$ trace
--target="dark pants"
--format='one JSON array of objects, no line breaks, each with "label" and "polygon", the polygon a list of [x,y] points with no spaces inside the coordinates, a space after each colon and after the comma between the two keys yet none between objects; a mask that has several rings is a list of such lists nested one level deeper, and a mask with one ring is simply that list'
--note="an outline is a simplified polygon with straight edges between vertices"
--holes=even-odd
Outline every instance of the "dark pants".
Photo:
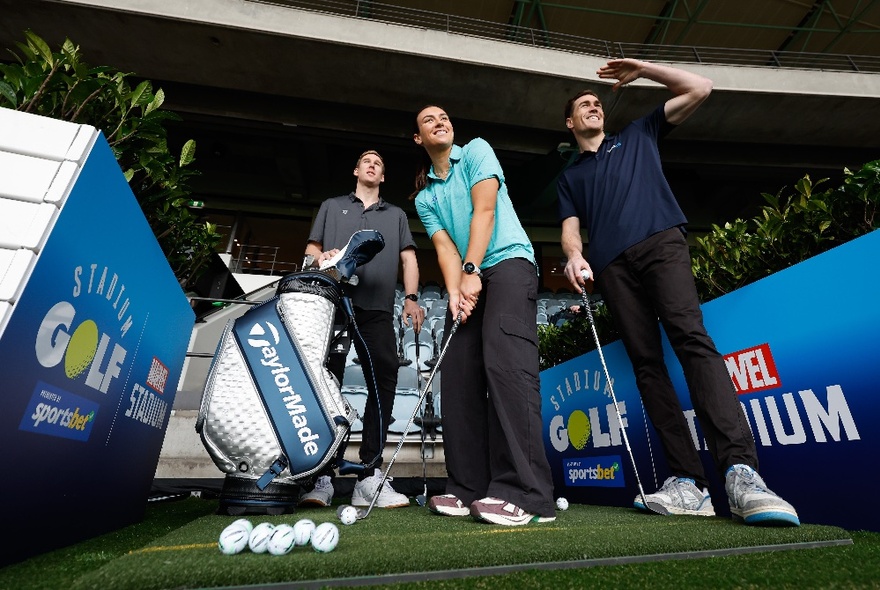
[{"label": "dark pants", "polygon": [[[391,421],[398,377],[399,361],[396,345],[396,337],[393,324],[393,313],[355,308],[355,323],[366,345],[366,348],[351,326],[349,333],[365,376],[368,392],[364,413],[362,440],[359,452],[359,459],[366,464],[373,463],[376,468],[380,468],[383,463],[381,453],[386,443],[388,427]],[[341,383],[344,372],[345,355],[329,355],[328,368]],[[371,469],[363,475],[368,476],[373,474]],[[381,403],[377,403],[377,386],[379,399]],[[381,406],[381,421],[378,407]]]},{"label": "dark pants", "polygon": [[708,486],[708,481],[681,407],[664,362],[658,318],[682,367],[694,409],[717,469],[722,478],[729,465],[742,463],[758,468],[754,441],[723,359],[705,329],[695,286],[688,247],[683,233],[677,227],[652,236],[626,250],[598,275],[596,285],[610,309],[633,367],[639,392],[648,415],[661,441],[672,475],[693,478],[700,486]]},{"label": "dark pants", "polygon": [[[534,264],[518,258],[501,262],[483,272],[483,290],[474,314],[456,330],[441,362],[442,384],[441,401],[444,449],[448,476],[446,492],[455,495],[467,505],[486,496],[498,497],[535,514],[550,516],[555,514],[552,479],[543,444],[536,313],[537,276]],[[448,313],[444,333],[449,339],[453,318]]]}]

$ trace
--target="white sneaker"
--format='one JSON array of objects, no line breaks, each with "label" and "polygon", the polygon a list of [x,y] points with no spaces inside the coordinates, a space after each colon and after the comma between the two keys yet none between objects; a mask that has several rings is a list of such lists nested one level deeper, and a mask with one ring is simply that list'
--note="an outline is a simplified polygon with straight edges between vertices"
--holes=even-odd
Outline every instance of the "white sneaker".
[{"label": "white sneaker", "polygon": [[302,495],[299,500],[298,505],[303,506],[308,505],[324,507],[328,506],[332,503],[332,499],[334,494],[334,489],[329,476],[320,476],[316,481],[313,490]]},{"label": "white sneaker", "polygon": [[633,505],[637,509],[656,512],[667,515],[682,515],[715,516],[715,511],[708,490],[698,488],[693,479],[687,478],[668,477],[658,492],[644,495],[648,506],[642,502],[641,495],[635,497]]},{"label": "white sneaker", "polygon": [[[363,480],[359,481],[355,484],[352,496],[352,505],[358,507],[368,507],[372,501],[380,482],[382,481],[382,472],[378,469],[376,469],[373,476],[368,477]],[[381,508],[395,508],[409,506],[410,502],[408,497],[395,491],[390,484],[393,478],[387,477],[374,506]]]}]

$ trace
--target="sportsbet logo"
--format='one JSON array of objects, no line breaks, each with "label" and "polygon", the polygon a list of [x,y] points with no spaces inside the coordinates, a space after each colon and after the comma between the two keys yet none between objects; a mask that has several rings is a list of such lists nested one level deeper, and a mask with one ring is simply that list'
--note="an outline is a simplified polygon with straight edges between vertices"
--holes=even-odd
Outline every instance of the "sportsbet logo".
[{"label": "sportsbet logo", "polygon": [[600,457],[589,457],[573,459],[567,459],[563,461],[563,472],[567,486],[616,487],[624,487],[625,483],[620,467],[620,456],[604,456]]}]

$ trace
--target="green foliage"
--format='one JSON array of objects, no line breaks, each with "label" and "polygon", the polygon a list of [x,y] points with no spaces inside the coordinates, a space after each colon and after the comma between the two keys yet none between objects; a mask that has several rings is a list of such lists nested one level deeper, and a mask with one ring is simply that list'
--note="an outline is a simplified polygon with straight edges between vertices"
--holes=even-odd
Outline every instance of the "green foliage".
[{"label": "green foliage", "polygon": [[[591,326],[585,313],[579,314],[574,320],[570,321],[559,327],[552,325],[538,325],[540,370],[546,369],[596,349]],[[593,309],[593,316],[600,344],[605,345],[615,340],[619,337],[611,316],[606,306],[600,304],[597,308],[594,304]]]},{"label": "green foliage", "polygon": [[145,80],[132,87],[132,74],[117,71],[108,66],[92,67],[84,62],[79,48],[68,39],[54,53],[45,41],[31,31],[25,31],[25,43],[17,43],[18,53],[12,52],[18,63],[0,64],[0,106],[95,127],[103,132],[126,178],[181,285],[190,289],[221,239],[214,225],[198,220],[187,207],[191,191],[187,181],[198,172],[189,166],[195,161],[195,141],[189,140],[176,157],[167,145],[166,122],[180,120],[175,113],[161,109],[165,97],[162,88],[154,89],[151,81]]},{"label": "green foliage", "polygon": [[813,183],[808,175],[796,182],[793,192],[786,194],[782,188],[776,195],[762,194],[766,202],[758,215],[749,221],[738,219],[723,226],[714,225],[708,234],[696,239],[697,244],[692,250],[692,266],[701,300],[707,301],[765,277],[876,229],[880,220],[877,215],[880,198],[880,159],[866,164],[856,173],[844,169],[845,178],[841,187],[820,189],[827,179]]}]

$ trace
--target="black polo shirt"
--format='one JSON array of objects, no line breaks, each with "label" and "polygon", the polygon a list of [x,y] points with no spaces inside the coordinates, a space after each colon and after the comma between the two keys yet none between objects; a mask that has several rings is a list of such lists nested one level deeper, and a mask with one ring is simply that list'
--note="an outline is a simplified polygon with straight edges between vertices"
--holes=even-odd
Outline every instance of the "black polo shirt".
[{"label": "black polo shirt", "polygon": [[322,203],[307,240],[321,244],[323,251],[345,247],[352,234],[361,229],[375,230],[383,235],[385,246],[371,261],[359,267],[356,272],[359,280],[358,285],[347,289],[354,305],[367,310],[393,311],[401,250],[408,248],[416,248],[405,213],[402,209],[385,201],[380,197],[379,202],[365,210],[362,202],[353,192],[348,195],[327,199]]},{"label": "black polo shirt", "polygon": [[667,123],[662,105],[650,114],[632,122],[617,134],[606,136],[597,152],[583,152],[573,164],[562,173],[557,184],[559,221],[577,216],[587,231],[589,243],[587,259],[595,275],[599,274],[607,265],[628,248],[657,233],[676,226],[683,226],[687,221],[676,200],[663,173],[657,142],[676,126]]}]

